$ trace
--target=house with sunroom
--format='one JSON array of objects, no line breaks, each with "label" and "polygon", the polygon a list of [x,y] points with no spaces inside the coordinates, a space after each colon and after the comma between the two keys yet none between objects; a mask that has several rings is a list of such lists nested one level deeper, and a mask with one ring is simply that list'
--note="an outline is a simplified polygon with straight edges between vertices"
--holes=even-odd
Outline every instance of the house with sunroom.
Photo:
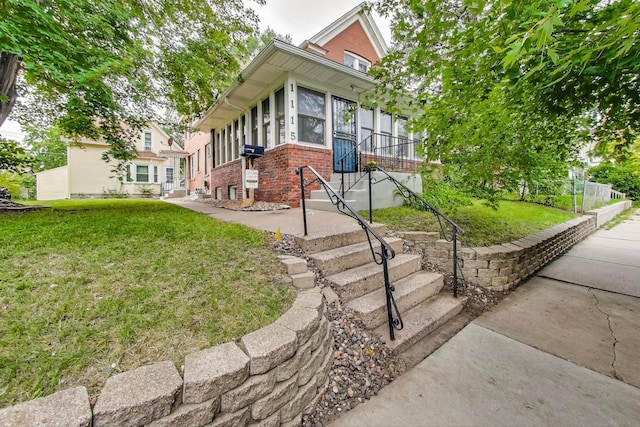
[{"label": "house with sunroom", "polygon": [[[190,191],[205,191],[216,199],[248,199],[251,193],[245,178],[249,169],[257,170],[251,174],[258,181],[253,193],[255,200],[283,203],[298,207],[300,200],[299,178],[295,174],[295,168],[309,164],[328,181],[335,181],[337,174],[354,173],[374,159],[388,170],[409,172],[415,168],[421,160],[414,149],[420,137],[409,132],[406,117],[393,116],[379,107],[371,108],[367,105],[365,95],[374,88],[374,79],[366,73],[370,67],[386,54],[387,46],[370,14],[362,3],[297,47],[279,40],[273,40],[245,67],[236,80],[192,126],[197,130],[186,139],[185,150],[189,152],[188,187]],[[252,159],[242,155],[247,146],[264,153],[261,157]],[[412,184],[419,186],[417,178]]]},{"label": "house with sunroom", "polygon": [[70,144],[67,148],[67,165],[36,173],[36,196],[38,200],[49,200],[75,198],[90,198],[116,196],[145,197],[167,195],[186,195],[185,169],[187,153],[158,126],[154,123],[148,123],[141,131],[135,142],[136,157],[127,164],[125,176],[117,176],[114,172],[115,163],[106,163],[101,156],[109,148],[105,141],[80,140],[78,144]]}]

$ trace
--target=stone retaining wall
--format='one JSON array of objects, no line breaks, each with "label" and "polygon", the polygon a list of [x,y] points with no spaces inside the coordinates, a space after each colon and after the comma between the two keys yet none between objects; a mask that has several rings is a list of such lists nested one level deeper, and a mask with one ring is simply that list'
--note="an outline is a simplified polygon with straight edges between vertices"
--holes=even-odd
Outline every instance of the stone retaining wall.
[{"label": "stone retaining wall", "polygon": [[[530,236],[501,245],[485,247],[464,248],[459,245],[457,252],[464,277],[467,281],[491,290],[506,290],[514,287],[596,230],[596,216],[586,215],[555,226]],[[422,253],[426,261],[433,263],[449,273],[453,271],[453,244],[440,238],[439,232],[405,232],[400,234],[409,244]]]},{"label": "stone retaining wall", "polygon": [[[304,410],[312,406],[326,388],[333,358],[331,329],[325,315],[325,305],[319,287],[300,291],[291,308],[275,322],[242,337],[237,343],[231,342],[186,355],[182,376],[172,362],[166,361],[142,367],[109,377],[92,411],[86,389],[82,386],[60,391],[49,396],[0,410],[0,426],[135,426],[144,425],[156,427],[165,426],[281,426],[300,425]],[[288,266],[294,286],[305,288],[314,282],[307,277],[305,261],[283,256],[283,262]]]},{"label": "stone retaining wall", "polygon": [[608,205],[604,207],[597,209],[585,212],[586,215],[591,215],[595,216],[596,220],[596,227],[599,228],[604,224],[612,219],[619,214],[628,209],[632,206],[632,200],[626,200],[614,204]]}]

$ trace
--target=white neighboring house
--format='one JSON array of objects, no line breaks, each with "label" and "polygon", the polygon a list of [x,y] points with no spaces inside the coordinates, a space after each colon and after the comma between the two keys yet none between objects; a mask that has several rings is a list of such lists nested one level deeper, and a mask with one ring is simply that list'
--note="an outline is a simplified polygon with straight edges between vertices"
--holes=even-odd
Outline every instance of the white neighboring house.
[{"label": "white neighboring house", "polygon": [[115,163],[106,163],[101,157],[108,147],[106,142],[83,140],[81,146],[67,146],[67,165],[36,173],[36,199],[41,200],[49,200],[75,198],[94,198],[107,196],[127,195],[133,197],[165,196],[172,194],[178,196],[184,195],[184,167],[187,154],[180,146],[174,143],[170,145],[170,137],[154,123],[150,123],[142,131],[136,143],[137,157],[130,162],[126,175],[120,179],[113,171]]}]

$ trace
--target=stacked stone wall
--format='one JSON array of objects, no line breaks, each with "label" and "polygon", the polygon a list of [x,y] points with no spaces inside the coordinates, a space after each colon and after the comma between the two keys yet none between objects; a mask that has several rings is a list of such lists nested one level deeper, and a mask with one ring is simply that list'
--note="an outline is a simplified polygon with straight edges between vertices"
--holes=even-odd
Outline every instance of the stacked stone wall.
[{"label": "stacked stone wall", "polygon": [[[304,413],[326,389],[333,360],[332,337],[329,323],[325,315],[325,305],[319,287],[300,291],[291,308],[273,323],[244,336],[237,342],[230,342],[186,355],[182,375],[172,362],[164,361],[115,375],[109,378],[92,409],[87,391],[83,386],[61,391],[45,397],[0,410],[0,427],[33,425],[46,426],[182,426],[291,426],[300,424]],[[294,286],[304,288],[310,285],[305,261],[284,256],[283,261],[288,267]]]},{"label": "stacked stone wall", "polygon": [[[500,245],[466,248],[458,243],[457,254],[461,271],[467,281],[491,290],[507,290],[514,287],[596,230],[595,216],[585,215],[524,238]],[[440,238],[439,233],[427,232],[406,232],[401,234],[415,249],[421,252],[425,260],[437,265],[443,270],[450,273],[453,271],[453,243]]]}]

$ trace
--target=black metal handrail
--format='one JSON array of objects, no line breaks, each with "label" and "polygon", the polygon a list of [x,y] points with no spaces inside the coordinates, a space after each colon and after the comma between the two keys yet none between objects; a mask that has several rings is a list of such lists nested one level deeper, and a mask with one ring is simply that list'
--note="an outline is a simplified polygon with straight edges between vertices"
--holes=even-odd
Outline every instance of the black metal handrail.
[{"label": "black metal handrail", "polygon": [[[416,148],[423,142],[418,139],[410,139],[406,137],[399,137],[386,134],[380,134],[374,133],[363,140],[351,150],[343,155],[338,161],[341,173],[341,181],[340,192],[342,196],[359,182],[363,178],[367,165],[375,164],[387,169],[397,171],[412,172],[422,160],[421,156],[416,152]],[[346,175],[350,169],[357,176]]]},{"label": "black metal handrail", "polygon": [[[356,220],[365,232],[368,240],[370,250],[375,263],[383,266],[383,272],[390,339],[395,341],[395,335],[394,330],[401,330],[403,327],[403,322],[393,295],[395,289],[394,285],[390,282],[389,273],[388,260],[395,258],[395,252],[389,243],[386,242],[383,237],[354,210],[335,189],[332,188],[327,181],[322,178],[311,166],[306,165],[295,169],[295,173],[300,176],[301,200],[303,214],[304,230],[304,235],[308,234],[307,225],[305,198],[305,188],[315,183],[319,183],[326,192],[333,205],[335,205],[338,211]],[[307,182],[304,177],[304,169],[306,168],[315,176],[312,180]],[[380,243],[380,252],[376,252],[372,241],[372,237]]]},{"label": "black metal handrail", "polygon": [[[375,169],[383,174],[384,178],[376,180],[375,177],[369,177],[370,181],[379,182],[388,180],[394,184],[397,190],[403,198],[409,202],[412,206],[424,209],[434,214],[438,221],[442,238],[452,243],[453,249],[453,289],[454,297],[458,296],[458,270],[457,243],[457,236],[459,232],[464,234],[464,230],[448,217],[439,211],[420,196],[410,189],[403,183],[397,180],[392,176],[383,168],[379,166],[369,166],[369,170]],[[443,220],[451,226],[451,238],[449,239],[442,221]],[[372,219],[371,207],[370,205],[370,216]]]}]

